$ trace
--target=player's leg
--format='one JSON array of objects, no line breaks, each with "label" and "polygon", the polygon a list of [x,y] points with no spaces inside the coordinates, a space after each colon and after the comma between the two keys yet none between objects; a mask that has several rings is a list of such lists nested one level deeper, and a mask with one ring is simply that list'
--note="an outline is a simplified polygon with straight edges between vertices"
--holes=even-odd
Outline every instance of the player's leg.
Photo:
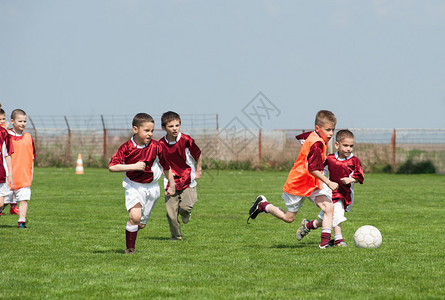
[{"label": "player's leg", "polygon": [[191,214],[192,208],[193,210],[194,205],[197,201],[197,196],[196,187],[189,187],[182,192],[181,196],[181,200],[179,203],[179,215],[181,215],[181,219],[183,224],[187,224],[190,220]]},{"label": "player's leg", "polygon": [[135,245],[139,228],[138,224],[139,225],[141,221],[142,210],[143,196],[138,190],[136,183],[124,180],[123,184],[125,191],[125,202],[126,208],[129,214],[129,218],[126,225],[126,247],[125,254],[133,254],[135,251]]},{"label": "player's leg", "polygon": [[181,197],[181,192],[183,191],[178,191],[172,196],[165,196],[165,201],[167,213],[166,216],[168,220],[170,230],[171,234],[170,240],[182,240],[182,236],[181,231],[180,224],[178,220],[179,208],[179,204]]},{"label": "player's leg", "polygon": [[3,183],[0,183],[0,215],[1,215],[3,210],[5,206],[5,203],[6,199],[5,199],[10,193],[9,187],[7,182]]},{"label": "player's leg", "polygon": [[329,198],[325,195],[319,195],[315,197],[314,203],[323,211],[324,215],[322,222],[322,230],[321,237],[320,248],[324,249],[324,248],[328,247],[329,241],[330,241],[332,228],[333,218],[334,207],[330,198]]},{"label": "player's leg", "polygon": [[147,223],[156,204],[160,196],[160,190],[159,186],[157,182],[155,182],[148,185],[141,187],[141,191],[144,195],[144,197],[142,205],[141,216],[141,220],[139,225],[139,229],[141,229],[145,228]]},{"label": "player's leg", "polygon": [[265,196],[261,195],[258,196],[249,211],[250,215],[247,222],[251,219],[255,219],[258,214],[262,212],[269,213],[275,217],[287,223],[292,223],[295,219],[297,213],[299,209],[304,201],[304,197],[292,195],[285,193],[284,192],[282,197],[284,200],[286,205],[287,211],[285,211],[278,207],[268,202]]},{"label": "player's leg", "polygon": [[344,240],[342,235],[341,224],[345,221],[347,220],[344,215],[345,215],[345,210],[344,206],[343,201],[336,201],[334,204],[333,222],[334,232],[334,242],[336,246],[344,247],[348,246]]},{"label": "player's leg", "polygon": [[30,199],[31,195],[31,191],[30,187],[25,187],[14,191],[14,195],[16,200],[19,204],[19,216],[17,228],[26,228],[26,219],[28,208],[28,202]]},{"label": "player's leg", "polygon": [[269,204],[269,205],[265,207],[265,212],[267,212],[274,216],[275,217],[287,223],[292,223],[295,219],[297,212],[295,212],[285,211],[280,208],[275,206],[271,204]]}]

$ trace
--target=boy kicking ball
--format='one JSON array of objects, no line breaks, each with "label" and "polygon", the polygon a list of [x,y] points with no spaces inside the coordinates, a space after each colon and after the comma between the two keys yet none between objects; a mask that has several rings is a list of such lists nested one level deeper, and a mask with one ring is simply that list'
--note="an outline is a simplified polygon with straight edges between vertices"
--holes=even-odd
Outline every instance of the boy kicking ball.
[{"label": "boy kicking ball", "polygon": [[331,235],[334,208],[331,199],[332,191],[338,189],[338,184],[328,179],[323,174],[325,155],[327,148],[327,143],[334,134],[335,126],[337,121],[335,116],[332,112],[325,110],[321,110],[316,114],[315,123],[315,131],[310,134],[302,146],[300,153],[289,174],[283,189],[283,198],[287,208],[286,212],[268,202],[266,198],[262,195],[258,196],[249,211],[249,219],[255,219],[259,213],[264,212],[269,213],[275,217],[291,224],[295,219],[297,213],[306,198],[320,208],[324,213],[324,217],[322,226],[321,241],[319,245],[320,249],[328,248]]},{"label": "boy kicking ball", "polygon": [[134,134],[132,138],[123,144],[112,157],[109,166],[110,172],[126,172],[123,182],[125,193],[126,208],[129,214],[129,219],[126,225],[126,247],[125,254],[135,254],[135,246],[138,230],[145,227],[153,209],[160,195],[160,189],[158,180],[163,172],[169,183],[169,187],[166,192],[167,196],[175,194],[175,182],[170,167],[164,156],[161,146],[157,140],[152,140],[154,128],[154,119],[149,115],[145,113],[139,113],[133,119],[132,125]]},{"label": "boy kicking ball", "polygon": [[[354,145],[354,136],[352,132],[348,130],[339,130],[336,135],[335,149],[337,149],[336,153],[328,155],[325,162],[325,168],[324,173],[329,174],[329,179],[339,184],[338,190],[334,191],[332,195],[332,199],[334,204],[333,225],[334,229],[334,240],[330,240],[330,244],[341,247],[346,247],[347,245],[342,236],[341,224],[346,220],[345,213],[351,210],[354,199],[354,184],[358,183],[362,184],[364,180],[363,170],[359,159],[352,153]],[[303,220],[297,234],[297,239],[301,240],[312,230],[314,230],[321,226],[324,215],[321,210],[318,219],[310,221],[306,219]]]}]

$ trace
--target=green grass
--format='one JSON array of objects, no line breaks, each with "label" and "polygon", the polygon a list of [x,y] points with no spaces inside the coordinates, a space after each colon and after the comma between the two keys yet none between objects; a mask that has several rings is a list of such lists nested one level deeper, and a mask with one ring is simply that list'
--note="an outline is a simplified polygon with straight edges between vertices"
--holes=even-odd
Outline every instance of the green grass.
[{"label": "green grass", "polygon": [[[284,208],[281,191],[288,172],[220,171],[206,171],[199,184],[198,199],[190,223],[183,226],[184,241],[171,242],[163,198],[161,196],[146,229],[139,231],[136,255],[124,255],[125,242],[124,235],[127,216],[121,184],[123,174],[113,173],[100,169],[86,169],[84,175],[74,175],[74,169],[36,168],[28,216],[28,230],[15,229],[17,218],[6,213],[0,219],[1,278],[0,298],[9,299],[128,299],[132,298],[223,299],[313,299],[317,298],[342,299],[445,299],[444,279],[445,177],[438,175],[392,175],[370,174],[366,176],[365,185],[356,185],[356,203],[343,226],[343,233],[349,247],[323,250],[318,249],[320,231],[313,232],[299,243],[294,235],[302,217],[315,218],[319,210],[309,202],[305,203],[294,224],[287,224],[262,213],[250,225],[246,225],[247,211],[257,194],[263,194],[274,204]],[[383,245],[378,249],[358,249],[354,247],[352,237],[356,228],[368,224],[378,227],[383,235]]]}]

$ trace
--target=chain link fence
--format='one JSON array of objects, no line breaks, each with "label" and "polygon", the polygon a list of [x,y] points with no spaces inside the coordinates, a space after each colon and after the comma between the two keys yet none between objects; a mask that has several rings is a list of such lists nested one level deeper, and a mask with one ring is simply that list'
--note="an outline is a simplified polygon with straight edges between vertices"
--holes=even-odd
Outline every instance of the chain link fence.
[{"label": "chain link fence", "polygon": [[[126,115],[95,115],[93,116],[30,116],[27,131],[33,135],[37,149],[36,165],[41,166],[74,166],[78,153],[82,154],[85,167],[106,167],[111,157],[116,151],[118,147],[132,136],[131,123],[134,116]],[[218,162],[250,162],[251,167],[265,167],[287,169],[291,167],[299,152],[301,147],[295,136],[311,129],[274,130],[252,129],[235,122],[220,128],[217,114],[181,114],[182,124],[181,131],[192,136],[200,147],[207,166],[216,167]],[[397,129],[349,128],[355,135],[354,153],[361,161],[366,172],[395,170],[408,160],[415,162],[430,161],[434,166],[437,173],[445,174],[445,129]],[[160,128],[160,115],[152,115],[156,122],[155,139],[159,139],[165,134]],[[329,151],[334,152],[333,139],[329,146]]]}]

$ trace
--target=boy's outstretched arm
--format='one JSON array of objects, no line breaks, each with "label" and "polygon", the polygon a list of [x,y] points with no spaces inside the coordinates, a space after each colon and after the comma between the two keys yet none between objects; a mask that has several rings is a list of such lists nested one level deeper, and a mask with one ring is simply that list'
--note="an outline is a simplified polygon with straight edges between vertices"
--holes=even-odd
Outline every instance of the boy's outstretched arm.
[{"label": "boy's outstretched arm", "polygon": [[310,171],[310,173],[327,185],[333,191],[338,189],[338,183],[334,182],[330,180],[325,176],[323,175],[322,171],[316,170],[312,171]]},{"label": "boy's outstretched arm", "polygon": [[165,195],[170,196],[174,195],[176,193],[174,177],[173,176],[173,171],[172,173],[171,169],[165,170],[165,168],[163,172],[165,177],[166,178],[167,178],[169,185],[168,189],[165,191]]},{"label": "boy's outstretched arm", "polygon": [[144,171],[146,166],[146,163],[142,161],[140,161],[134,164],[118,164],[110,166],[109,167],[109,171],[112,172],[119,172],[138,171]]}]

